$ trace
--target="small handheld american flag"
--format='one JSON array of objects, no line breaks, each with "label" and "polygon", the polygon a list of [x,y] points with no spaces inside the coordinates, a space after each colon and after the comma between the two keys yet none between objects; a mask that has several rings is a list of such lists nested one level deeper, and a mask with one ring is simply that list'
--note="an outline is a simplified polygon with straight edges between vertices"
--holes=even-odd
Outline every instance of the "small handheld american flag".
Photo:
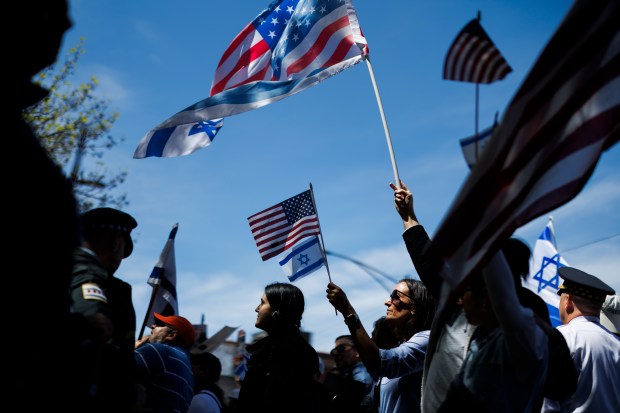
[{"label": "small handheld american flag", "polygon": [[289,248],[302,238],[320,234],[320,226],[310,190],[307,190],[299,194],[253,215],[248,218],[249,224],[263,262],[279,254]]}]

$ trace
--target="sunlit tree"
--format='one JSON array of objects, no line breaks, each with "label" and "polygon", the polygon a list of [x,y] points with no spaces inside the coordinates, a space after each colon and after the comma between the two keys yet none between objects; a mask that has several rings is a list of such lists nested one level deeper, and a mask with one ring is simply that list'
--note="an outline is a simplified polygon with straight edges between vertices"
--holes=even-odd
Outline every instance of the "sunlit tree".
[{"label": "sunlit tree", "polygon": [[109,101],[96,93],[99,82],[94,76],[86,83],[75,86],[68,81],[74,74],[79,59],[83,52],[84,39],[68,52],[64,61],[59,61],[37,75],[36,82],[50,91],[49,95],[39,103],[28,108],[24,115],[52,159],[59,164],[74,184],[75,195],[82,211],[99,206],[113,206],[121,209],[128,204],[126,194],[117,194],[113,190],[124,182],[128,172],[109,173],[102,158],[106,152],[123,140],[114,137],[108,133],[120,114],[109,110]]}]

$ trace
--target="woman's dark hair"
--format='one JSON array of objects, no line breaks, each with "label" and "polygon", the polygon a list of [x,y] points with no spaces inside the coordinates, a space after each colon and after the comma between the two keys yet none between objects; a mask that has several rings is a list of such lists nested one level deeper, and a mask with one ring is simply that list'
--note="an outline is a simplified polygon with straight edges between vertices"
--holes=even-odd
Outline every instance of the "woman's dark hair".
[{"label": "woman's dark hair", "polygon": [[304,297],[302,291],[297,287],[289,283],[284,283],[277,282],[269,284],[265,288],[265,294],[270,306],[274,310],[279,312],[275,319],[276,329],[289,329],[293,327],[297,329],[301,328],[301,321],[305,305]]},{"label": "woman's dark hair", "polygon": [[513,237],[505,241],[502,247],[502,251],[514,277],[515,283],[517,287],[521,287],[521,281],[527,279],[529,273],[529,262],[531,255],[531,251],[528,245],[520,239]]},{"label": "woman's dark hair", "polygon": [[371,334],[371,338],[378,347],[382,349],[389,349],[393,348],[398,347],[399,343],[397,335],[394,330],[394,326],[386,321],[386,316],[382,316],[374,322],[373,329]]},{"label": "woman's dark hair", "polygon": [[426,287],[421,281],[408,278],[403,278],[398,283],[405,283],[409,290],[408,294],[411,299],[413,315],[406,323],[406,328],[407,337],[410,337],[419,332],[425,330],[430,330],[432,322],[434,318],[437,307],[437,301],[429,292]]},{"label": "woman's dark hair", "polygon": [[190,353],[190,360],[192,364],[198,366],[206,375],[208,381],[214,383],[220,380],[221,373],[222,367],[219,358],[211,353],[207,352],[200,353]]}]

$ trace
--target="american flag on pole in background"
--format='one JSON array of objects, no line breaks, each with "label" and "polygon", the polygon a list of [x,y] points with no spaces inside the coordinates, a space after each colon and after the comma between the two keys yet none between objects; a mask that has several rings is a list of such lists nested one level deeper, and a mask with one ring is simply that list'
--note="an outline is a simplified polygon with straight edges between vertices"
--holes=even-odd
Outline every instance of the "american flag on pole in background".
[{"label": "american flag on pole in background", "polygon": [[[245,27],[233,40],[222,56],[216,71],[209,97],[177,113],[149,132],[143,137],[134,154],[134,158],[143,158],[151,156],[166,157],[184,155],[209,145],[223,124],[223,118],[241,113],[267,105],[304,90],[364,60],[368,54],[368,46],[359,26],[358,20],[351,0],[276,0]],[[197,123],[212,121],[201,127],[208,132],[192,136],[188,135]],[[196,137],[202,140],[196,144]]]},{"label": "american flag on pole in background", "polygon": [[551,322],[554,328],[562,324],[559,315],[559,297],[557,293],[559,286],[564,282],[558,273],[558,268],[569,265],[557,251],[556,241],[551,217],[545,228],[536,241],[530,263],[530,270],[529,277],[522,282],[523,286],[531,290],[542,297],[547,305]]},{"label": "american flag on pole in background", "polygon": [[448,80],[488,84],[504,78],[512,69],[481,25],[478,17],[470,21],[459,33],[448,50],[444,63],[443,78]]},{"label": "american flag on pole in background", "polygon": [[310,189],[249,217],[248,221],[263,262],[279,254],[289,248],[302,238],[320,234],[320,228]]},{"label": "american flag on pole in background", "polygon": [[537,217],[573,199],[582,189],[593,172],[602,153],[620,140],[620,2],[613,0],[602,1],[576,0],[546,46],[509,105],[481,160],[475,165],[443,220],[430,246],[446,263],[445,278],[454,289],[471,273],[482,268],[504,240],[510,237],[516,229]]},{"label": "american flag on pole in background", "polygon": [[176,284],[176,263],[175,258],[174,243],[178,228],[178,222],[173,227],[166,242],[158,260],[150,276],[146,282],[153,287],[153,297],[150,299],[152,304],[147,312],[147,317],[146,326],[151,326],[154,322],[153,311],[165,316],[178,315],[178,308]]}]

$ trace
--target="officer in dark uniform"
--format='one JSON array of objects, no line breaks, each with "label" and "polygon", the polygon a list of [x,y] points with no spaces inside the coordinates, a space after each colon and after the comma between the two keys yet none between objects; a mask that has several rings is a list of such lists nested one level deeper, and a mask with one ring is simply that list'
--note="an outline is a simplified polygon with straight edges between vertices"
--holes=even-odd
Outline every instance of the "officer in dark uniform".
[{"label": "officer in dark uniform", "polygon": [[127,213],[111,208],[96,208],[82,214],[80,218],[82,241],[81,247],[74,252],[74,264],[71,281],[72,310],[84,316],[89,325],[89,333],[85,334],[83,345],[84,370],[80,373],[87,377],[90,384],[90,394],[84,411],[103,412],[129,412],[135,407],[139,393],[135,383],[136,368],[133,354],[135,341],[136,317],[131,294],[131,285],[114,276],[122,260],[130,255],[133,249],[133,244],[130,234],[137,225],[136,220]]}]

